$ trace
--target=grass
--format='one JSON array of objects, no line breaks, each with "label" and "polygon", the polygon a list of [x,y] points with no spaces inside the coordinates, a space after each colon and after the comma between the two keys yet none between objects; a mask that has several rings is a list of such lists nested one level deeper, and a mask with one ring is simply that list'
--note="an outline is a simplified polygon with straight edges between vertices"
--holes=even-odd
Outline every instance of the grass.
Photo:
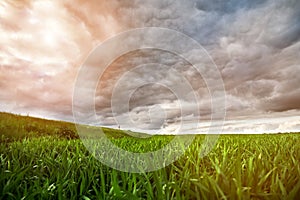
[{"label": "grass", "polygon": [[[120,172],[103,165],[88,152],[76,134],[74,125],[70,123],[44,120],[34,118],[18,116],[2,113],[0,120],[1,141],[0,146],[0,199],[297,199],[300,195],[300,167],[299,163],[300,157],[300,135],[296,133],[267,135],[222,135],[212,152],[204,158],[199,158],[199,153],[204,136],[199,135],[181,158],[172,164],[155,172],[135,173]],[[169,136],[156,136],[151,138],[141,139],[126,136],[118,130],[105,129],[105,133],[110,137],[112,142],[128,151],[145,152],[160,148],[173,138]],[[34,127],[37,129],[25,129],[28,127]]]}]

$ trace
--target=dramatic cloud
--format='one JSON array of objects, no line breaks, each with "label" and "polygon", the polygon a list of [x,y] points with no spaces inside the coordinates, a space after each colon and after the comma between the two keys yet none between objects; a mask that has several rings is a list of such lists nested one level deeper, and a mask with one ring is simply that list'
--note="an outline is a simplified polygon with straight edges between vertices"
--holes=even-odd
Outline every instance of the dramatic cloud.
[{"label": "dramatic cloud", "polygon": [[[152,27],[170,28],[183,33],[197,41],[205,48],[216,64],[223,79],[226,92],[226,104],[227,120],[224,127],[224,132],[270,132],[299,131],[300,116],[300,2],[296,0],[231,0],[227,1],[213,0],[171,1],[167,0],[141,1],[137,0],[87,1],[80,0],[66,1],[13,1],[5,0],[0,2],[0,111],[28,114],[49,118],[72,120],[72,97],[77,74],[88,55],[98,44],[119,33],[133,28]],[[97,123],[85,117],[82,122],[116,127],[120,124],[122,128],[162,133],[174,133],[181,121],[190,125],[186,132],[202,132],[208,128],[213,111],[210,91],[206,83],[216,79],[216,71],[208,65],[209,61],[198,54],[183,40],[175,47],[184,50],[186,60],[171,52],[155,49],[142,49],[127,53],[112,62],[102,76],[95,93],[95,108],[98,119]],[[83,115],[89,103],[84,96],[95,89],[90,87],[90,81],[94,76],[93,70],[97,71],[97,67],[101,67],[101,55],[97,55],[91,62],[90,75],[82,87],[82,97],[79,107]],[[204,73],[200,74],[187,60],[191,58],[197,60],[197,64],[203,65]],[[185,93],[184,98],[179,99],[174,90],[175,86]],[[142,43],[144,38],[126,38],[134,43]],[[192,90],[179,87],[187,82]],[[124,97],[128,97],[128,111],[124,105]],[[157,37],[170,39],[168,35],[158,35]],[[216,99],[219,104],[221,109],[223,99]],[[145,82],[150,83],[137,88],[134,87]],[[115,49],[107,49],[108,56]],[[200,128],[194,125],[200,120]],[[112,104],[119,105],[112,109]]]}]

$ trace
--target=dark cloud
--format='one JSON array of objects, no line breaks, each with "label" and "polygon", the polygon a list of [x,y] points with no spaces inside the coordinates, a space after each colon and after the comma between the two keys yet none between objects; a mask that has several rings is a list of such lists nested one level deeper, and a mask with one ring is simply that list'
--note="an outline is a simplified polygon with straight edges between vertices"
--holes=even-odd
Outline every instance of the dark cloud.
[{"label": "dark cloud", "polygon": [[[133,28],[156,26],[173,29],[186,34],[200,43],[212,57],[218,67],[223,78],[227,95],[227,115],[231,121],[224,130],[231,131],[255,128],[259,131],[270,130],[299,129],[299,120],[291,117],[299,116],[300,105],[299,92],[300,77],[300,2],[296,0],[235,0],[223,1],[217,0],[209,1],[203,0],[181,1],[160,0],[146,1],[135,0],[89,1],[78,0],[72,1],[48,1],[1,1],[0,9],[0,110],[5,111],[23,113],[29,112],[35,115],[72,120],[72,93],[78,70],[89,53],[97,44],[118,33]],[[207,65],[208,61],[195,53],[184,41],[176,42],[178,48],[184,50],[186,59],[192,58],[202,65],[205,74],[201,74],[189,63],[174,53],[156,49],[138,50],[124,55],[114,61],[104,73],[96,91],[96,110],[100,125],[115,125],[121,122],[130,129],[132,123],[137,127],[143,129],[174,131],[181,120],[192,124],[199,119],[209,120],[212,112],[210,92],[205,81],[213,81],[216,77],[216,72]],[[88,74],[88,78],[82,87],[82,100],[78,106],[83,114],[90,103],[83,98],[92,90],[90,82],[96,75],[99,54],[88,64],[95,65]],[[122,99],[130,93],[129,110],[121,108],[115,114],[111,107],[113,90],[119,85],[122,90],[118,90],[116,104],[123,105]],[[187,92],[181,102],[170,88],[178,85],[178,90]],[[254,116],[262,117],[263,124],[249,120],[249,127],[244,120]],[[179,85],[187,81],[194,92],[184,91]],[[137,84],[147,82],[154,82],[133,90]],[[142,42],[144,38],[126,38],[134,42]],[[157,37],[166,38],[167,42],[173,39],[166,35],[158,35]],[[274,119],[293,119],[285,123]],[[192,102],[195,94],[199,104]],[[88,116],[84,122],[88,123],[92,117]],[[108,49],[107,56],[112,51]]]},{"label": "dark cloud", "polygon": [[254,9],[258,7],[262,4],[266,2],[266,0],[255,0],[251,1],[247,0],[228,0],[230,1],[216,0],[209,1],[201,0],[200,0],[195,2],[197,10],[198,9],[207,12],[218,12],[222,14],[226,14],[227,13],[231,14],[234,12],[235,12],[240,9]]}]

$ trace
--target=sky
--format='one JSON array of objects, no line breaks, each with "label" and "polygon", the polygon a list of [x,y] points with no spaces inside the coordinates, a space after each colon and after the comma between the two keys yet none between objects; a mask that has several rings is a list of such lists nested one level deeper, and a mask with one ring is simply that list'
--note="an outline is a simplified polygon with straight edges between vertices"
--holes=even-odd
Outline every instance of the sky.
[{"label": "sky", "polygon": [[[96,88],[90,88],[88,78],[85,85],[81,85],[82,98],[78,100],[83,117],[79,123],[116,127],[121,124],[121,128],[153,133],[176,133],[181,122],[186,125],[183,132],[206,133],[211,124],[213,114],[211,94],[206,82],[215,80],[217,72],[221,75],[226,95],[223,99],[217,99],[225,103],[226,116],[221,133],[255,133],[300,131],[300,0],[193,0],[189,1],[177,0],[154,0],[150,1],[124,0],[97,1],[69,0],[50,1],[44,0],[26,0],[22,1],[2,0],[0,4],[0,111],[31,115],[46,118],[73,121],[72,99],[77,78],[82,66],[88,65],[91,60],[89,56],[96,47],[122,33],[136,28],[159,27],[171,29],[186,35],[201,44],[216,66],[216,70],[206,63],[207,59],[201,57],[197,52],[187,46],[184,40],[178,42],[177,48],[185,49],[187,57],[198,60],[197,64],[206,66],[204,74],[200,74],[190,62],[173,53],[159,49],[139,49],[127,53],[113,60],[109,66],[101,66],[101,54],[94,53],[96,59],[94,68],[106,67]],[[86,113],[88,106],[84,95],[95,89],[95,110],[97,121],[91,119],[92,113]],[[174,89],[183,81],[188,81],[191,91],[178,88],[178,92],[186,92],[185,97],[180,100]],[[144,39],[127,37],[126,43],[142,43]],[[105,53],[109,56],[116,49],[122,46],[123,42],[119,40],[116,46]],[[128,98],[127,106],[123,106],[122,97]],[[169,35],[157,36],[168,39]],[[196,95],[197,104],[193,99],[192,95]]]}]

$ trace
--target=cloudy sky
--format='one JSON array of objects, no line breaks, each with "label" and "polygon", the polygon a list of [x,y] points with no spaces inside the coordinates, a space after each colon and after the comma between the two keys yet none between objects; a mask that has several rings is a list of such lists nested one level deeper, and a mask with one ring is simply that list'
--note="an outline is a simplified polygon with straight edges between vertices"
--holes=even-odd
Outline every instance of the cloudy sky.
[{"label": "cloudy sky", "polygon": [[[245,133],[268,132],[300,131],[300,0],[204,0],[178,1],[154,0],[150,1],[126,0],[97,1],[69,0],[49,1],[45,0],[19,1],[1,0],[0,5],[0,111],[16,113],[54,119],[73,121],[72,102],[73,92],[81,66],[90,66],[91,61],[94,65],[89,68],[92,76],[94,70],[105,68],[96,88],[90,88],[88,76],[81,88],[82,98],[78,100],[77,111],[82,113],[82,123],[116,127],[158,133],[175,133],[181,123],[185,123],[185,132],[206,132],[210,126],[213,113],[221,109],[217,107],[212,108],[211,90],[208,86],[208,82],[213,81],[219,72],[224,84],[226,97],[217,100],[221,106],[226,99],[226,116],[223,129],[223,133],[240,132]],[[101,61],[103,54],[94,53],[94,58],[88,58],[93,49],[122,32],[142,27],[161,27],[178,31],[193,39],[203,46],[218,68],[211,68],[206,58],[187,45],[184,40],[178,42],[176,48],[184,49],[186,53],[185,58],[161,49],[139,49],[127,53],[111,61],[110,66],[103,66]],[[94,105],[97,121],[88,118],[94,113],[86,113],[91,105],[85,101],[85,94],[95,90]],[[199,72],[187,59],[194,57],[198,64],[204,66],[204,74]],[[144,38],[133,38],[127,37],[125,42],[142,43]],[[156,36],[167,40],[170,36],[161,34]],[[124,45],[121,39],[114,48],[119,48]],[[189,89],[180,86],[180,83],[188,83]],[[107,57],[115,49],[111,48],[106,53]],[[184,98],[178,98],[178,93],[183,93]]]}]

